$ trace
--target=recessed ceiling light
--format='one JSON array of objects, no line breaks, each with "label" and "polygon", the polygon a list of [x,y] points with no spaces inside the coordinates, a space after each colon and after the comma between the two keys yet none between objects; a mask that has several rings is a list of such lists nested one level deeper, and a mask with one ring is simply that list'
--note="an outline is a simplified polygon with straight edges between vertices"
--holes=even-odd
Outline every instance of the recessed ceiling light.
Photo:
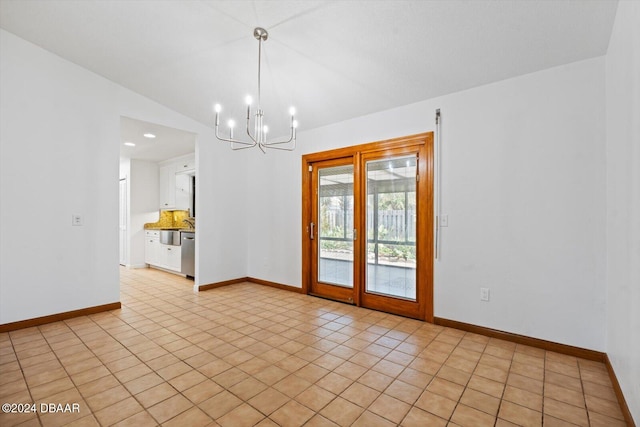
[{"label": "recessed ceiling light", "polygon": [[125,146],[134,147],[136,146],[136,144],[132,142],[125,142],[124,144]]},{"label": "recessed ceiling light", "polygon": [[151,138],[152,139],[156,137],[156,135],[149,133],[145,133],[143,136],[147,138]]}]

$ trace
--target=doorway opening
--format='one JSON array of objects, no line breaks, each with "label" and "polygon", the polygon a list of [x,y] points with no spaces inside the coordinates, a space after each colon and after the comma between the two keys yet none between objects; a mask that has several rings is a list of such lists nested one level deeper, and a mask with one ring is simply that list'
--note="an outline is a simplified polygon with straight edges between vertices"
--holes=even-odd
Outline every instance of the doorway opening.
[{"label": "doorway opening", "polygon": [[[120,121],[120,265],[129,268],[145,268],[152,265],[175,274],[187,275],[182,271],[189,271],[191,276],[195,275],[192,269],[184,269],[185,261],[182,260],[181,241],[179,237],[170,242],[161,242],[160,230],[175,230],[179,236],[182,229],[191,228],[195,231],[195,193],[197,174],[195,162],[196,141],[197,135],[194,133],[132,118],[121,116]],[[157,224],[153,229],[145,227],[145,225]],[[194,259],[189,259],[189,265],[194,264]]]}]

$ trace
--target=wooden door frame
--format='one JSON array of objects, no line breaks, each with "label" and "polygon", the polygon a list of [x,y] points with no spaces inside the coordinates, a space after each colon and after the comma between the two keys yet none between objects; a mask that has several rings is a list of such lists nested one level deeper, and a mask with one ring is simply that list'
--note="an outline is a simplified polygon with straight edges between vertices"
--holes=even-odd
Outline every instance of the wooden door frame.
[{"label": "wooden door frame", "polygon": [[[362,166],[360,160],[359,153],[379,152],[383,154],[385,150],[390,150],[411,146],[424,146],[426,154],[425,158],[419,158],[418,167],[421,185],[426,185],[427,200],[416,201],[422,205],[418,219],[420,224],[418,229],[423,231],[419,237],[433,243],[434,225],[433,201],[434,197],[433,185],[434,179],[434,154],[433,150],[434,138],[433,132],[418,134],[314,153],[302,155],[302,215],[301,232],[302,254],[302,293],[309,294],[311,287],[311,247],[315,242],[309,238],[309,226],[312,216],[311,208],[312,198],[312,183],[310,167],[313,163],[325,160],[350,157],[354,157],[354,176],[360,176]],[[433,244],[427,244],[424,251],[418,251],[417,261],[424,269],[425,290],[423,311],[419,314],[418,318],[433,323],[434,316],[433,309],[433,279],[434,251]],[[354,305],[361,306],[360,292],[355,292],[354,299]]]}]

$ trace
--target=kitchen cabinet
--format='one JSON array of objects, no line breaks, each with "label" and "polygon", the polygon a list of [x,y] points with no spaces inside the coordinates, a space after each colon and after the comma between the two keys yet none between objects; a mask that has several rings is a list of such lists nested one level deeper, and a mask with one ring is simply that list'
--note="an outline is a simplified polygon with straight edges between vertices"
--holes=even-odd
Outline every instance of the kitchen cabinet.
[{"label": "kitchen cabinet", "polygon": [[192,208],[192,190],[191,179],[195,174],[195,157],[191,156],[186,158],[171,161],[167,163],[162,162],[159,166],[159,191],[160,209],[169,209],[186,210]]},{"label": "kitchen cabinet", "polygon": [[145,263],[152,265],[158,265],[160,262],[160,252],[159,231],[155,230],[147,230],[145,233]]},{"label": "kitchen cabinet", "polygon": [[175,164],[170,164],[159,167],[159,192],[160,208],[176,208],[175,189],[175,181],[176,173]]},{"label": "kitchen cabinet", "polygon": [[162,263],[161,267],[179,272],[181,271],[181,246],[159,245],[161,246],[160,261]]},{"label": "kitchen cabinet", "polygon": [[191,205],[191,176],[186,173],[176,173],[175,176],[175,185],[174,189],[175,201],[175,206],[179,209],[189,209]]},{"label": "kitchen cabinet", "polygon": [[145,262],[150,265],[168,270],[179,272],[181,271],[181,246],[167,245],[160,243],[159,230],[145,230]]}]

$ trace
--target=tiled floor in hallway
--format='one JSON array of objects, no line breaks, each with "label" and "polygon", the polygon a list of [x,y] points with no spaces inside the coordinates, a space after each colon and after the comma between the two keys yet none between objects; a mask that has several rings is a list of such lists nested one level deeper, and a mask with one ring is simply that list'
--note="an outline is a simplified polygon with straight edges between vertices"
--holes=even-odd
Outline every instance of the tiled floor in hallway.
[{"label": "tiled floor in hallway", "polygon": [[80,413],[0,414],[0,426],[103,426],[118,425],[141,426],[343,426],[533,426],[586,425],[611,427],[625,424],[604,365],[593,362],[378,312],[254,284],[238,284],[194,294],[193,282],[159,271],[121,269],[122,309],[7,333],[0,334],[0,402],[17,403],[45,403],[79,403]]}]

